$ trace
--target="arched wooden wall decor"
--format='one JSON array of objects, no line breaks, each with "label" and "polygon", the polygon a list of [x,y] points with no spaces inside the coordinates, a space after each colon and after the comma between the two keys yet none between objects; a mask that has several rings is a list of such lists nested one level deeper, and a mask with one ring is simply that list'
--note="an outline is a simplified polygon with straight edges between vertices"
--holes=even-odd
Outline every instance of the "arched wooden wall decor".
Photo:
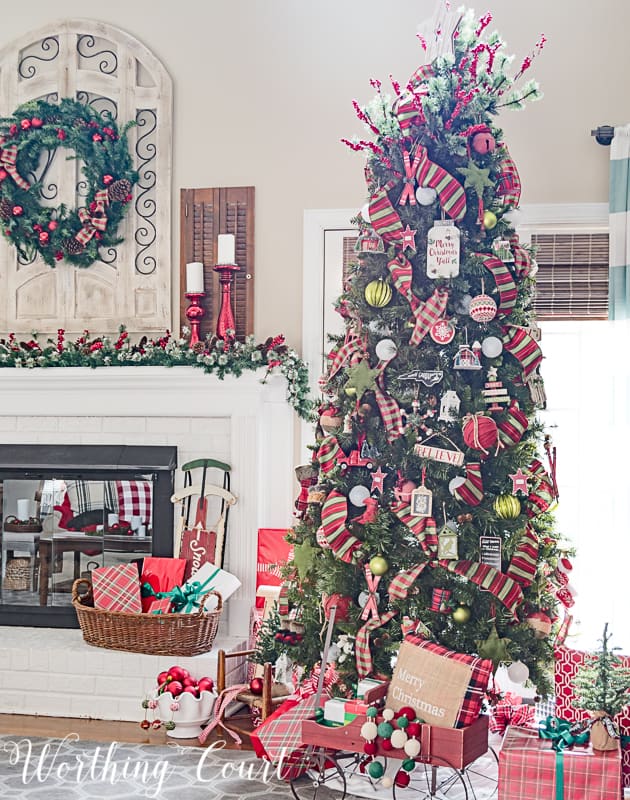
[{"label": "arched wooden wall decor", "polygon": [[[131,205],[118,231],[125,240],[115,248],[102,249],[101,260],[82,270],[61,261],[53,270],[38,257],[27,263],[3,237],[0,243],[0,278],[3,288],[0,303],[0,330],[26,334],[34,330],[49,333],[63,327],[69,333],[87,330],[100,333],[115,332],[122,322],[130,332],[153,333],[171,329],[171,154],[172,82],[164,67],[146,47],[130,35],[110,25],[89,20],[63,20],[31,33],[0,51],[0,115],[9,117],[22,102],[41,98],[53,103],[65,96],[90,105],[102,115],[114,117],[120,126],[133,119],[137,124],[128,131],[129,145],[139,177]],[[86,193],[80,163],[62,148],[49,155],[43,154],[37,171],[30,181],[42,180],[41,204],[79,206]]]}]

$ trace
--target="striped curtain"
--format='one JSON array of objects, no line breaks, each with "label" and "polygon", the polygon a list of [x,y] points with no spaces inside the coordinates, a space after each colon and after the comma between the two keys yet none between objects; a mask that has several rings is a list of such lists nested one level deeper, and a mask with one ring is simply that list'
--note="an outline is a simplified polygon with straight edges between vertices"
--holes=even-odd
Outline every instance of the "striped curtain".
[{"label": "striped curtain", "polygon": [[617,320],[630,318],[630,124],[616,127],[611,145],[609,219],[609,319]]}]

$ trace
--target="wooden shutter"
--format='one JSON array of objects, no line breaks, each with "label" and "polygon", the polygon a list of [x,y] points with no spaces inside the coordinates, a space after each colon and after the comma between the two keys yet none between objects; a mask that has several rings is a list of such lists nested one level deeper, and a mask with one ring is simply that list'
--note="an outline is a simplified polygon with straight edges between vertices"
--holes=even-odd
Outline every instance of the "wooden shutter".
[{"label": "wooden shutter", "polygon": [[242,341],[246,335],[254,332],[254,187],[229,187],[222,188],[181,189],[180,308],[180,327],[187,324],[185,311],[188,304],[185,297],[186,285],[186,264],[190,262],[202,262],[204,266],[205,297],[203,303],[206,313],[200,324],[200,338],[214,333],[221,300],[219,277],[213,270],[217,260],[217,243],[219,234],[230,233],[235,235],[235,258],[240,270],[235,273],[232,290],[232,304],[237,338]]},{"label": "wooden shutter", "polygon": [[609,238],[607,233],[546,233],[532,235],[531,241],[534,248],[539,269],[536,278],[536,293],[534,306],[538,320],[567,320],[608,319],[608,298]]}]

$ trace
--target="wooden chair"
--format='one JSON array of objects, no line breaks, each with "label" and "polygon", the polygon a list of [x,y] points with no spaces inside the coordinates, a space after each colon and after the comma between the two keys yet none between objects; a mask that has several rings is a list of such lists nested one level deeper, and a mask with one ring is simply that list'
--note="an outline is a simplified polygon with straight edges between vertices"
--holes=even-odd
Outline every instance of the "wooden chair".
[{"label": "wooden chair", "polygon": [[[271,663],[267,662],[263,666],[263,672],[262,676],[263,686],[262,695],[255,694],[245,688],[237,693],[234,700],[247,706],[249,711],[245,714],[236,714],[222,720],[223,724],[237,733],[249,736],[254,726],[252,714],[253,709],[258,709],[261,721],[265,720],[290,694],[290,689],[284,685],[273,682]],[[255,650],[246,650],[228,653],[221,649],[217,653],[218,662],[217,667],[217,690],[219,694],[230,687],[226,685],[227,670],[226,663],[228,659],[237,658],[245,658],[253,654]]]}]

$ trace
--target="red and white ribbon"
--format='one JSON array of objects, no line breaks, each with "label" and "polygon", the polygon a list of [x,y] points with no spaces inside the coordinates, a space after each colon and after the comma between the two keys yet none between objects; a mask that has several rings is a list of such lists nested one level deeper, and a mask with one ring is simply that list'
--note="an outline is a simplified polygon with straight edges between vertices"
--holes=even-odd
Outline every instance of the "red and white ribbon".
[{"label": "red and white ribbon", "polygon": [[371,615],[373,619],[378,619],[378,599],[377,590],[381,577],[373,575],[368,565],[365,565],[364,570],[369,593],[367,602],[363,610],[361,617],[362,620],[367,620]]}]

